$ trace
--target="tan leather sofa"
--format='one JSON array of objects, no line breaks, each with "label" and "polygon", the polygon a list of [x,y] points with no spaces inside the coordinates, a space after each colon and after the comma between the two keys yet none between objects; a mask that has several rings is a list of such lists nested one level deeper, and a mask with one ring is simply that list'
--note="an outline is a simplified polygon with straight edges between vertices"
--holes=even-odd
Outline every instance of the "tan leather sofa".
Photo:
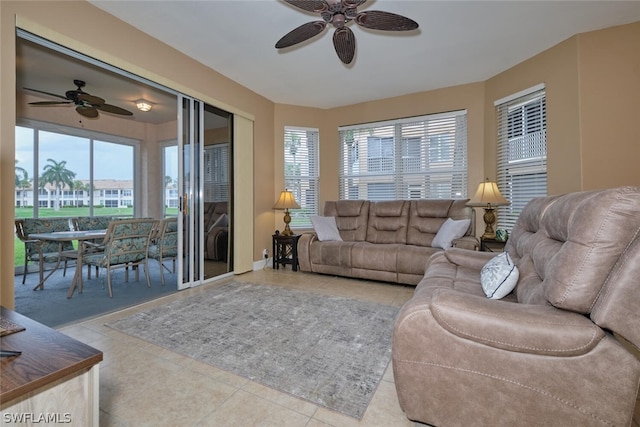
[{"label": "tan leather sofa", "polygon": [[[392,354],[395,382],[401,407],[410,419],[437,426],[627,426],[631,425],[640,379],[640,363],[628,349],[640,346],[640,188],[627,187],[536,199],[528,204],[518,219],[505,248],[520,271],[516,289],[502,300],[487,299],[481,287],[480,272],[486,261],[495,254],[467,251],[454,248],[431,256],[424,277],[417,286],[413,297],[402,308],[395,325]],[[619,337],[624,338],[628,347],[620,345]]]},{"label": "tan leather sofa", "polygon": [[470,225],[465,236],[452,242],[456,246],[477,249],[479,245],[478,239],[474,237],[475,226],[474,211],[466,205],[469,200],[403,200],[375,202],[362,200],[329,201],[325,203],[323,212],[324,217],[335,217],[336,222],[342,241],[319,241],[316,233],[306,233],[301,236],[298,243],[298,258],[301,271],[416,285],[424,275],[426,262],[430,256],[443,249],[431,247],[432,242],[439,229],[448,218],[455,220],[470,219]]}]

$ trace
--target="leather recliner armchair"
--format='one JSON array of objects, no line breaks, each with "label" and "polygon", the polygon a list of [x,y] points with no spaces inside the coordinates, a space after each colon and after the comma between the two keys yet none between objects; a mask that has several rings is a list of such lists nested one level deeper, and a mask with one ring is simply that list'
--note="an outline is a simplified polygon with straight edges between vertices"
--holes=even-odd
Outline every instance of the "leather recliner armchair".
[{"label": "leather recliner armchair", "polygon": [[432,256],[411,300],[404,305],[396,321],[392,353],[395,382],[401,406],[408,418],[437,426],[502,425],[575,426],[629,426],[632,420],[640,379],[640,363],[634,354],[640,344],[640,188],[625,187],[609,190],[582,192],[536,199],[527,205],[518,219],[505,248],[519,269],[519,277],[515,290],[501,300],[487,299],[480,284],[480,270],[494,254],[453,248]]}]

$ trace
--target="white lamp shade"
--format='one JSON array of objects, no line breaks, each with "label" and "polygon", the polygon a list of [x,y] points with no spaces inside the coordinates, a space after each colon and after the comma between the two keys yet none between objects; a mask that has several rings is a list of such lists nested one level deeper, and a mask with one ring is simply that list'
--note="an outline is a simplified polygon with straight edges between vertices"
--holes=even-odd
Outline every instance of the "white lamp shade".
[{"label": "white lamp shade", "polygon": [[496,183],[488,180],[487,181],[480,183],[476,192],[472,199],[466,204],[469,206],[475,206],[479,207],[492,206],[502,206],[510,204],[501,194]]},{"label": "white lamp shade", "polygon": [[273,209],[277,209],[281,210],[286,209],[299,209],[300,207],[296,201],[292,192],[287,190],[281,192],[279,197],[275,204],[274,203]]}]

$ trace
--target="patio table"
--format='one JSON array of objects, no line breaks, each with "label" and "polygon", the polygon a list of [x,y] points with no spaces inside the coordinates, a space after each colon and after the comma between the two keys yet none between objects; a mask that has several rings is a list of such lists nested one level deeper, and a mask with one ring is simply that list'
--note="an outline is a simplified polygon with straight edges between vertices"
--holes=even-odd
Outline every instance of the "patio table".
[{"label": "patio table", "polygon": [[[83,241],[104,238],[106,234],[107,229],[99,230],[73,231],[66,231],[30,234],[28,238],[32,239],[52,241],[59,243],[59,253],[57,262],[55,266],[51,271],[34,289],[35,291],[39,288],[44,289],[44,282],[59,268],[62,258],[62,242],[69,241]],[[75,289],[79,277],[82,273],[82,251],[78,250],[76,265],[76,270],[66,297],[71,298]],[[78,288],[78,292],[82,293],[81,284]]]}]

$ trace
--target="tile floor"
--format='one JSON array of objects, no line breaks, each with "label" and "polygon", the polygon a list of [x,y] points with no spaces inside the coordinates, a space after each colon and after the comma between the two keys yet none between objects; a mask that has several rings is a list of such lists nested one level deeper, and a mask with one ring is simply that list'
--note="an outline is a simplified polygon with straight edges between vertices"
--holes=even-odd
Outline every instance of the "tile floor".
[{"label": "tile floor", "polygon": [[[103,351],[104,359],[100,366],[100,427],[182,426],[251,427],[321,426],[414,427],[425,425],[409,421],[399,407],[391,368],[389,367],[363,418],[359,421],[266,387],[246,379],[131,337],[103,326],[108,322],[151,306],[164,303],[168,300],[192,295],[220,283],[214,283],[180,292],[142,305],[61,328],[62,332]],[[282,270],[265,269],[234,277],[238,280],[293,287],[391,305],[400,306],[412,296],[414,287],[372,282]],[[640,395],[632,426],[640,427]]]},{"label": "tile floor", "polygon": [[[408,420],[399,408],[391,368],[388,368],[363,418],[359,421],[266,387],[246,379],[142,341],[108,328],[104,324],[115,319],[127,316],[143,308],[164,303],[169,299],[181,298],[200,292],[216,283],[191,289],[142,305],[61,328],[62,332],[103,351],[104,359],[100,366],[100,425],[104,427],[115,426],[253,426],[305,426],[309,427],[330,426],[365,426],[372,427],[415,426],[422,425]],[[391,305],[400,306],[413,295],[413,287],[356,280],[281,270],[266,269],[236,276],[237,280],[309,289],[329,294],[361,299]]]}]

